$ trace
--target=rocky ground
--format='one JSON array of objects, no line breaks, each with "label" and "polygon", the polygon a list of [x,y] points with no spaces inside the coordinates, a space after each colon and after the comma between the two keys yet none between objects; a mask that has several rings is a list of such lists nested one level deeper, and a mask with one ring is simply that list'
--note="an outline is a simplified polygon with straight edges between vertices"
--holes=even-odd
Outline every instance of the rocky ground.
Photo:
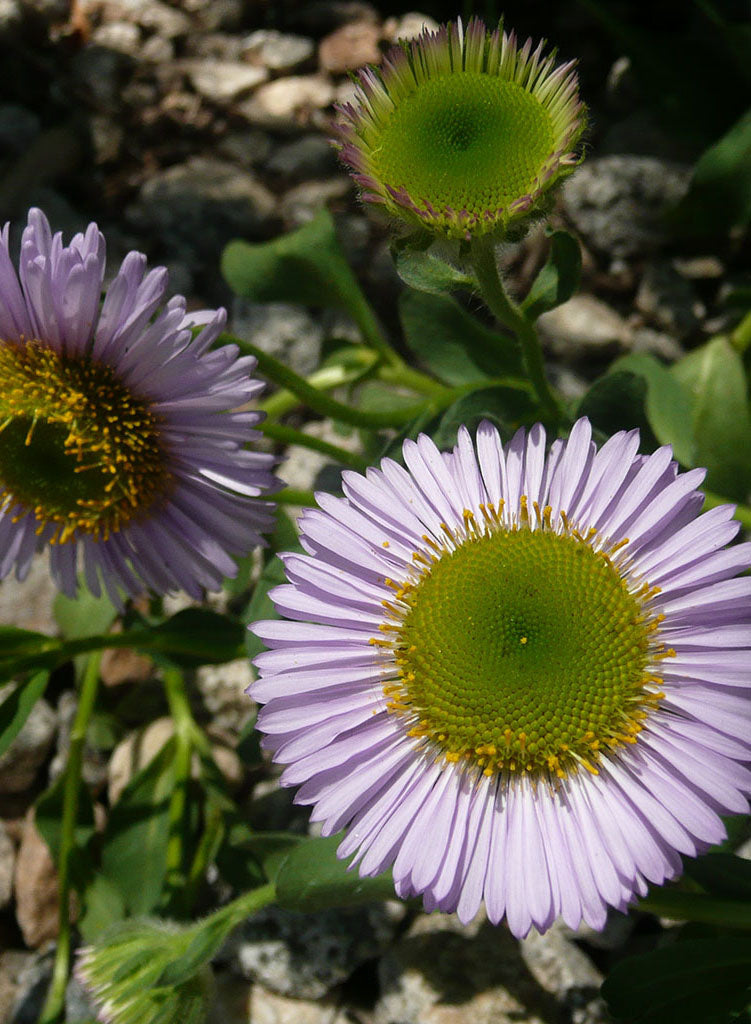
[{"label": "rocky ground", "polygon": [[[384,15],[362,0],[267,4],[228,0],[0,0],[0,221],[24,219],[28,205],[39,204],[66,235],[96,218],[107,235],[112,264],[134,246],[170,268],[172,287],[198,305],[229,304],[235,329],[305,374],[314,367],[326,338],[353,336],[354,324],[299,306],[234,304],[216,269],[221,248],[234,236],[259,241],[304,223],[324,203],[333,211],[344,247],[379,309],[392,309],[400,286],[389,257],[387,230],[359,209],[350,179],[339,169],[326,137],[333,104],[351,96],[350,69],[378,60],[390,40],[415,34],[431,19],[413,12]],[[618,957],[647,945],[658,924],[616,915],[603,935],[560,928],[518,943],[480,918],[465,928],[449,915],[422,916],[397,905],[302,916],[269,910],[235,935],[218,960],[215,1020],[275,1024],[591,1024],[608,1019],[597,993],[603,971]],[[590,158],[563,191],[555,219],[578,233],[586,254],[584,288],[578,296],[542,319],[541,328],[562,392],[576,398],[619,352],[648,351],[670,361],[723,326],[722,296],[740,272],[738,254],[675,246],[662,215],[685,191],[691,174],[687,155],[636,105],[628,61],[604,62],[596,41],[580,38],[575,15],[561,43],[572,57],[581,41],[595,112]],[[56,927],[56,882],[53,865],[28,808],[63,766],[74,703],[69,679],[62,679],[49,702],[40,700],[15,744],[0,761],[0,1021],[34,1023],[50,967]],[[222,768],[240,791],[248,782],[232,743],[248,713],[249,666],[243,661],[197,673],[195,695],[212,727]],[[85,777],[104,807],[169,734],[169,721],[131,711],[127,729],[113,751],[88,750]],[[41,561],[23,586],[7,580],[0,587],[0,622],[53,632],[52,588]],[[256,785],[253,812],[264,827],[305,829],[306,820],[271,778]],[[149,686],[150,663],[132,654],[109,652],[101,674],[113,690]],[[523,289],[541,260],[543,238],[539,232],[501,254],[517,286]],[[294,486],[309,487],[326,466],[323,458],[293,449],[282,474]],[[84,994],[70,983],[68,1021],[90,1017]],[[327,437],[329,425],[314,421],[305,428]]]}]

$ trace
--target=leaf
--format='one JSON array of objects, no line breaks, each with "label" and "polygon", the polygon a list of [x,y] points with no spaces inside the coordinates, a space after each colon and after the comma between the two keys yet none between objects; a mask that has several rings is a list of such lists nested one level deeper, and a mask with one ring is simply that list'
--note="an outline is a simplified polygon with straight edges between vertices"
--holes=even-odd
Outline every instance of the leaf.
[{"label": "leaf", "polygon": [[98,936],[115,922],[122,920],[125,915],[125,905],[121,892],[111,880],[98,871],[93,874],[82,894],[83,910],[76,923],[78,929],[87,943],[93,942]]},{"label": "leaf", "polygon": [[488,328],[472,317],[451,297],[406,290],[400,297],[400,315],[406,343],[412,352],[445,383],[452,385],[471,383],[479,384],[490,378],[510,376],[524,377],[521,350],[515,341]]},{"label": "leaf", "polygon": [[693,237],[714,237],[727,234],[733,227],[746,228],[751,222],[751,110],[748,110],[721,139],[704,152],[697,163],[687,192],[673,213],[672,220],[682,235]]},{"label": "leaf", "polygon": [[577,410],[577,417],[585,416],[589,418],[594,428],[599,430],[607,437],[621,430],[640,429],[643,444],[652,447],[650,441],[656,442],[646,416],[647,382],[643,377],[633,372],[623,370],[607,373],[595,381],[580,401]]},{"label": "leaf", "polygon": [[553,309],[569,300],[578,289],[581,275],[581,252],[578,240],[574,236],[563,230],[556,230],[551,233],[551,246],[547,261],[538,274],[521,306],[527,318],[533,322],[542,314]]},{"label": "leaf", "polygon": [[222,273],[235,294],[257,302],[294,302],[314,306],[338,307],[351,310],[363,302],[359,286],[337,239],[333,219],[327,209],[323,207],[313,219],[296,230],[268,242],[253,244],[238,240],[230,242],[223,252],[221,263]]},{"label": "leaf", "polygon": [[645,409],[648,421],[659,444],[671,444],[675,458],[684,466],[696,466],[694,438],[690,420],[690,394],[669,369],[652,356],[645,353],[632,353],[613,362],[610,372],[631,372],[644,379],[647,386]]},{"label": "leaf", "polygon": [[27,630],[12,626],[0,626],[0,662],[7,660],[10,665],[14,659],[25,657],[57,648],[60,644],[56,639],[41,633]]},{"label": "leaf", "polygon": [[167,620],[155,626],[144,628],[142,640],[138,635],[140,631],[134,631],[134,646],[149,652],[166,654],[174,661],[183,666],[195,666],[207,663],[221,663],[243,656],[244,630],[242,624],[208,608],[190,607],[179,612]]},{"label": "leaf", "polygon": [[751,418],[749,414],[748,393],[741,357],[724,337],[717,337],[687,355],[672,367],[671,373],[691,397],[691,425],[694,439],[695,465],[707,466],[707,472],[706,487],[732,499],[745,500],[751,485]]},{"label": "leaf", "polygon": [[685,864],[685,873],[702,887],[709,894],[725,898],[751,901],[751,861],[728,853],[716,852],[707,854],[695,859],[688,859]]},{"label": "leaf", "polygon": [[20,684],[13,688],[0,705],[0,758],[5,753],[21,730],[37,700],[41,698],[46,688],[50,673],[40,672],[31,677],[27,682]]},{"label": "leaf", "polygon": [[62,635],[66,639],[76,639],[109,630],[117,615],[117,610],[105,594],[96,597],[83,587],[76,598],[72,599],[61,593],[56,596],[53,606],[53,613]]},{"label": "leaf", "polygon": [[119,892],[129,914],[145,914],[153,910],[160,901],[166,872],[166,856],[169,833],[169,804],[175,781],[174,765],[176,742],[173,735],[147,766],[132,778],[111,811],[102,840],[101,864],[102,872]]},{"label": "leaf", "polygon": [[[74,832],[75,851],[70,863],[71,879],[77,890],[83,890],[89,883],[94,873],[92,861],[86,847],[95,832],[93,801],[87,786],[79,778],[77,811]],[[64,792],[66,775],[64,771],[37,800],[35,807],[35,825],[48,847],[54,862],[58,864],[62,830]]]},{"label": "leaf", "polygon": [[500,428],[517,425],[519,421],[528,417],[533,408],[530,395],[526,392],[496,387],[478,389],[463,396],[446,409],[434,430],[428,430],[439,449],[447,449],[455,444],[459,427],[465,425],[473,433],[480,422],[488,420]]},{"label": "leaf", "polygon": [[723,1024],[729,1013],[741,1010],[748,1002],[751,992],[749,988],[751,976],[751,939],[723,936],[716,938],[688,939],[646,954],[630,957],[616,964],[602,986],[602,993],[614,1015],[641,1024]]},{"label": "leaf", "polygon": [[460,289],[475,287],[475,280],[450,264],[434,251],[419,251],[407,248],[392,250],[396,270],[402,280],[412,289],[432,294],[441,294]]},{"label": "leaf", "polygon": [[368,380],[357,388],[357,405],[362,411],[382,413],[399,413],[406,409],[414,408],[419,399],[413,394],[405,394],[395,390],[393,386],[377,380]]},{"label": "leaf", "polygon": [[334,907],[348,906],[376,901],[395,897],[393,879],[390,871],[371,878],[361,878],[355,869],[349,871],[345,862],[336,857],[336,849],[343,839],[340,834],[326,838],[309,838],[294,847],[280,865],[276,880],[277,902],[284,908],[301,911],[313,911]]}]

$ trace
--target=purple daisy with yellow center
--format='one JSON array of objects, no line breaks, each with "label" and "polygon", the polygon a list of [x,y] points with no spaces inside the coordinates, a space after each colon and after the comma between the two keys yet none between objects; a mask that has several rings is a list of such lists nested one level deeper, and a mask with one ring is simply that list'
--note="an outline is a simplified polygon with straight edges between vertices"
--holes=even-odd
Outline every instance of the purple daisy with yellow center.
[{"label": "purple daisy with yellow center", "polygon": [[23,233],[18,275],[10,258],[8,224],[0,235],[0,579],[13,571],[23,580],[35,552],[48,547],[52,575],[63,592],[74,595],[80,568],[91,591],[99,594],[101,582],[119,604],[121,592],[135,596],[147,589],[160,593],[180,588],[197,598],[238,571],[232,556],[248,554],[272,522],[273,504],[260,499],[275,486],[272,457],[246,448],[258,437],[259,412],[240,410],[262,390],[263,383],[251,377],[256,361],[239,357],[235,345],[213,347],[225,324],[225,311],[187,314],[184,297],[165,298],[168,272],[163,268],[147,269],[146,258],[136,251],[127,255],[101,300],[105,269],[105,240],[94,223],[65,246],[40,210],[32,209]]},{"label": "purple daisy with yellow center", "polygon": [[427,910],[455,911],[467,922],[484,902],[491,922],[505,918],[515,936],[548,928],[556,918],[603,928],[608,906],[623,910],[635,896],[681,872],[681,855],[693,856],[726,836],[721,814],[747,812],[751,780],[749,661],[751,654],[751,578],[739,575],[751,564],[751,543],[728,546],[739,530],[729,504],[701,513],[703,469],[680,473],[668,446],[641,456],[638,431],[617,433],[598,449],[585,418],[547,452],[543,426],[519,431],[505,447],[494,426],[481,424],[474,443],[464,427],[452,452],[441,453],[427,436],[403,444],[404,468],[388,458],[364,475],[344,473],[344,498],[317,495],[320,508],[305,511],[299,523],[305,553],[284,556],[288,582],[271,593],[282,620],[259,622],[251,627],[270,649],[255,659],[261,676],[249,691],[263,705],[257,723],[275,760],[286,766],[282,778],[328,835],[347,830],[338,852],[367,876],[392,867],[397,892],[403,898],[421,893]]},{"label": "purple daisy with yellow center", "polygon": [[555,54],[543,55],[544,43],[518,45],[514,32],[506,35],[501,26],[491,33],[479,19],[471,19],[465,28],[460,20],[391,49],[380,67],[360,70],[354,101],[338,107],[335,144],[362,190],[363,200],[381,205],[389,212],[440,235],[459,238],[506,231],[510,225],[541,209],[552,188],[574,169],[580,159],[575,149],[586,123],[573,61],[556,67]]}]

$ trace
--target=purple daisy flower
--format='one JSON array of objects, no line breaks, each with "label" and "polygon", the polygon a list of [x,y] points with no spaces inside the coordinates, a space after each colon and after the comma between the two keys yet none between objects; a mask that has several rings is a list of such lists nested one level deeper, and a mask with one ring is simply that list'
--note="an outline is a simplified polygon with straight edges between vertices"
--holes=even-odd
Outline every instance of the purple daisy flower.
[{"label": "purple daisy flower", "polygon": [[305,554],[284,557],[289,583],[272,592],[277,609],[290,620],[258,622],[251,628],[270,648],[255,659],[261,676],[249,691],[262,704],[258,725],[275,760],[287,766],[282,776],[328,834],[349,830],[338,850],[368,876],[392,866],[398,895],[422,894],[427,910],[455,911],[467,922],[484,902],[491,922],[505,918],[515,936],[548,928],[556,917],[601,929],[609,906],[623,910],[635,896],[681,872],[681,855],[693,856],[726,836],[720,814],[747,812],[751,780],[749,673],[751,638],[751,578],[737,576],[751,564],[751,543],[726,547],[739,530],[729,504],[701,514],[703,469],[680,473],[668,446],[642,457],[637,431],[617,433],[598,450],[584,418],[546,454],[543,426],[519,431],[505,448],[492,425],[480,425],[474,446],[465,427],[453,452],[440,453],[428,436],[404,443],[405,469],[388,459],[364,475],[344,473],[344,498],[318,495],[319,509],[305,511],[299,523]]},{"label": "purple daisy flower", "polygon": [[[164,304],[168,276],[165,268],[148,269],[143,254],[129,252],[100,303],[105,270],[105,239],[94,223],[64,247],[60,233],[53,235],[43,212],[32,208],[23,234],[18,277],[9,256],[7,223],[0,238],[0,579],[14,571],[23,580],[35,552],[48,546],[52,576],[65,594],[75,594],[79,566],[92,592],[100,593],[100,580],[117,603],[119,589],[135,597],[148,588],[160,594],[180,587],[196,598],[237,572],[233,557],[252,550],[272,521],[272,503],[256,500],[275,485],[272,456],[245,449],[256,437],[260,413],[238,410],[261,392],[262,382],[250,378],[256,361],[239,357],[235,345],[211,349],[225,323],[225,310],[187,315],[184,297],[173,297]],[[204,328],[194,337],[191,327],[201,324]]]}]

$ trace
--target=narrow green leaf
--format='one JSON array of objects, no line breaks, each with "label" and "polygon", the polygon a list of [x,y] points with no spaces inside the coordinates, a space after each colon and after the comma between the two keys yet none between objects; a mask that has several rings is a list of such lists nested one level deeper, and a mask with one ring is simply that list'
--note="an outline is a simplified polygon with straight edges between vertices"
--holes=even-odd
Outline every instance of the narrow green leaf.
[{"label": "narrow green leaf", "polygon": [[486,379],[507,376],[524,377],[521,351],[516,341],[490,329],[471,316],[453,299],[447,296],[415,291],[404,291],[400,298],[400,315],[407,347],[443,382],[453,386],[471,383],[481,384]]},{"label": "narrow green leaf", "polygon": [[648,953],[628,958],[615,965],[601,988],[613,1015],[640,1024],[719,1024],[726,1021],[729,1013],[743,1009],[751,996],[751,939],[724,936],[716,938],[688,939]]},{"label": "narrow green leaf", "polygon": [[46,688],[50,673],[40,672],[32,676],[28,681],[15,686],[0,704],[0,758],[5,753],[22,728],[37,700],[41,698]]},{"label": "narrow green leaf", "polygon": [[177,742],[173,736],[151,762],[132,778],[111,811],[102,840],[101,864],[103,873],[120,893],[129,914],[145,914],[151,912],[159,903],[164,885],[169,828],[169,803],[175,783],[174,762]]},{"label": "narrow green leaf", "polygon": [[10,661],[14,659],[45,652],[59,646],[59,641],[42,633],[27,630],[12,626],[0,626],[0,661]]},{"label": "narrow green leaf", "polygon": [[[81,889],[88,883],[93,874],[93,867],[90,856],[84,850],[95,831],[93,803],[88,787],[79,779],[77,813],[74,831],[74,838],[76,851],[71,861],[71,877],[76,888]],[[35,825],[48,847],[54,862],[58,862],[62,831],[62,823],[65,777],[63,772],[38,799],[35,806]]]},{"label": "narrow green leaf", "polygon": [[348,872],[346,863],[336,857],[336,850],[342,839],[342,834],[326,838],[309,838],[293,847],[278,869],[276,881],[277,901],[280,906],[299,911],[312,911],[371,902],[395,897],[393,880],[390,870],[373,878],[361,878],[355,868]]},{"label": "narrow green leaf", "polygon": [[751,416],[749,412],[748,393],[742,360],[739,354],[724,337],[717,337],[687,355],[671,368],[671,373],[690,397],[691,405],[690,421],[694,439],[694,465],[707,466],[706,485],[708,489],[737,500],[745,500],[751,487]]},{"label": "narrow green leaf", "polygon": [[547,261],[538,274],[521,306],[528,320],[534,321],[542,314],[553,309],[569,300],[578,290],[581,274],[581,252],[578,240],[571,234],[563,230],[552,231],[550,252]]},{"label": "narrow green leaf", "polygon": [[140,630],[136,633],[134,645],[148,652],[157,652],[168,655],[171,659],[186,666],[225,662],[241,656],[243,652],[244,630],[242,624],[208,608],[192,607],[183,610],[160,624],[143,630],[143,637],[139,639]]},{"label": "narrow green leaf", "polygon": [[442,294],[461,289],[468,289],[476,286],[474,279],[453,266],[433,251],[417,250],[406,248],[396,249],[392,252],[397,272],[402,280],[412,289],[432,294]]},{"label": "narrow green leaf", "polygon": [[688,391],[670,370],[651,355],[644,353],[632,353],[614,361],[610,372],[630,372],[642,377],[646,381],[647,387],[645,407],[648,421],[659,444],[671,444],[675,457],[683,466],[696,466],[696,450],[690,415],[691,400]]},{"label": "narrow green leaf", "polygon": [[359,286],[338,242],[331,214],[324,207],[312,220],[296,230],[268,242],[253,244],[238,240],[230,242],[223,252],[221,263],[222,273],[234,293],[257,302],[293,302],[316,306],[348,308],[361,301]]}]

